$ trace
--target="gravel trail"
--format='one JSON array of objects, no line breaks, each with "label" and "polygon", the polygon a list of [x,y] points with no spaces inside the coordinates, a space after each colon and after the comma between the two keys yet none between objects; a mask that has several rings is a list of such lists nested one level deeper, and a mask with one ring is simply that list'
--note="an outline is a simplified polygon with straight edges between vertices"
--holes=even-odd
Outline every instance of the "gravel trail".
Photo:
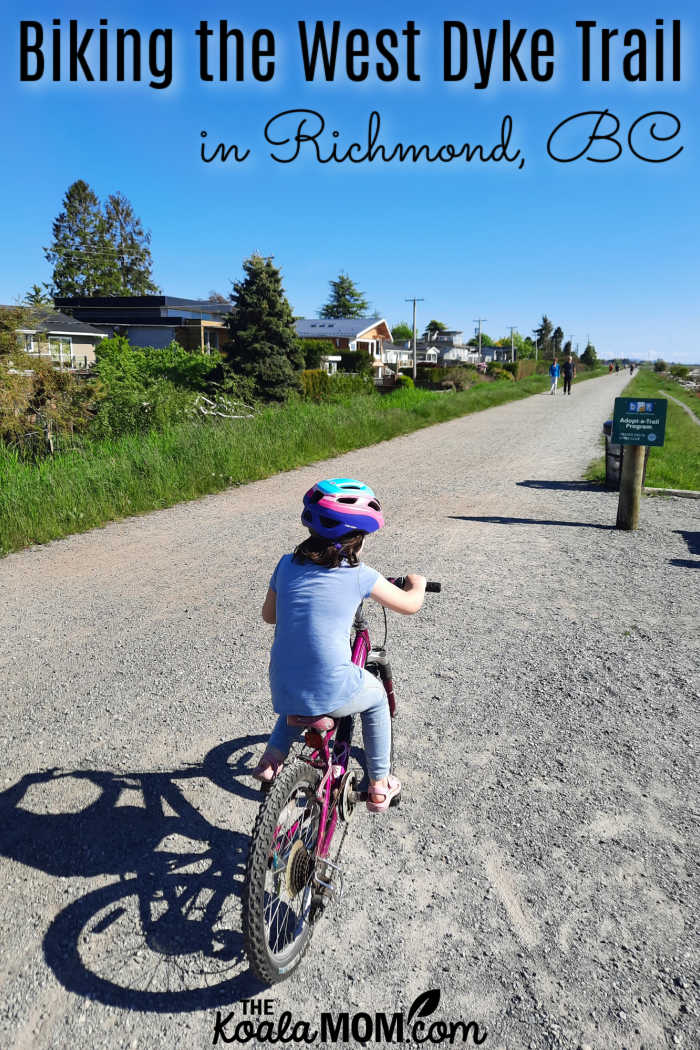
[{"label": "gravel trail", "polygon": [[[697,915],[697,612],[700,529],[697,501],[674,498],[644,500],[637,533],[615,531],[617,496],[578,480],[598,449],[600,431],[628,377],[621,373],[575,385],[572,397],[538,395],[253,484],[13,555],[0,561],[0,741],[4,758],[0,788],[0,1047],[13,1050],[151,1048],[194,1050],[212,1045],[217,1009],[240,1020],[247,997],[269,998],[274,1023],[285,1009],[315,1030],[322,1012],[406,1014],[418,994],[440,988],[440,1003],[426,1021],[477,1021],[487,1050],[694,1047],[700,1044]],[[290,981],[266,991],[253,983],[241,953],[238,889],[259,798],[247,776],[272,722],[265,678],[271,633],[258,617],[268,578],[278,556],[298,542],[300,495],[318,476],[360,476],[380,492],[388,526],[367,545],[366,561],[388,574],[414,570],[444,583],[416,617],[390,617],[389,642],[399,703],[396,769],[404,782],[404,804],[386,818],[354,817],[344,849],[345,897],[318,926],[310,954]],[[356,1021],[347,1042],[312,1044],[361,1046],[364,1021]]]}]

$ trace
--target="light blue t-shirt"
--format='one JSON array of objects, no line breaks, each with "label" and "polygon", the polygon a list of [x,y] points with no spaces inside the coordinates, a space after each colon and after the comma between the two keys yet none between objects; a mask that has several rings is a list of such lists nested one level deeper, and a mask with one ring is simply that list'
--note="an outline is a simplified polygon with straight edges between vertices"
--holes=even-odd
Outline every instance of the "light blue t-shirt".
[{"label": "light blue t-shirt", "polygon": [[550,365],[549,371],[550,377],[554,378],[558,378],[560,374],[560,369],[558,363]]},{"label": "light blue t-shirt", "polygon": [[362,563],[355,566],[344,565],[335,569],[322,568],[308,561],[295,560],[289,553],[281,558],[270,580],[270,588],[276,592],[276,629],[270,657],[269,676],[274,710],[281,714],[318,715],[331,712],[350,700],[363,685],[362,670],[351,663],[350,634],[355,611],[360,602],[368,597],[380,574]]}]

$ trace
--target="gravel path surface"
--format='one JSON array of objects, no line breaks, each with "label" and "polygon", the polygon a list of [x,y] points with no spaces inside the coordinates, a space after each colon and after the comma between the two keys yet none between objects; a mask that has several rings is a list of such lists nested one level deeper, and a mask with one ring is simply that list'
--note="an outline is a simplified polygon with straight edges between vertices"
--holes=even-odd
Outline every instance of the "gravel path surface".
[{"label": "gravel path surface", "polygon": [[[697,611],[700,525],[694,500],[645,499],[638,533],[614,530],[617,496],[578,480],[598,449],[601,426],[628,377],[623,373],[580,383],[570,397],[538,395],[248,486],[7,557],[1,562],[0,735],[4,757],[0,798],[1,1048],[203,1048],[212,1044],[217,1009],[241,1019],[245,997],[267,996],[275,1023],[284,1009],[316,1029],[321,1011],[406,1013],[418,994],[440,988],[441,1002],[426,1021],[476,1020],[489,1048],[657,1048],[698,1046],[697,835]],[[380,492],[389,526],[368,544],[367,561],[388,574],[415,570],[444,583],[416,618],[391,617],[389,642],[399,702],[397,765],[405,786],[403,806],[382,819],[357,814],[345,842],[346,896],[319,924],[310,953],[295,976],[267,993],[254,984],[241,957],[239,883],[259,798],[248,777],[271,721],[265,676],[271,634],[258,614],[275,559],[297,541],[300,494],[319,476],[362,476]],[[359,1047],[363,1021],[345,1044]]]}]

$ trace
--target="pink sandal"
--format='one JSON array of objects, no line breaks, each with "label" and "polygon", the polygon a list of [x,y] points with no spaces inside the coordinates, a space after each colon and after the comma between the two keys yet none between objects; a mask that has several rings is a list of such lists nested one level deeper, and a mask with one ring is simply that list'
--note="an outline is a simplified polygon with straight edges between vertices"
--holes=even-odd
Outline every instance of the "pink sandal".
[{"label": "pink sandal", "polygon": [[[384,812],[392,805],[397,805],[400,799],[401,789],[401,782],[394,776],[390,774],[388,777],[388,787],[380,785],[371,785],[368,789],[368,799],[366,804],[368,811],[375,813]],[[369,796],[382,796],[382,802],[374,802],[370,801]]]}]

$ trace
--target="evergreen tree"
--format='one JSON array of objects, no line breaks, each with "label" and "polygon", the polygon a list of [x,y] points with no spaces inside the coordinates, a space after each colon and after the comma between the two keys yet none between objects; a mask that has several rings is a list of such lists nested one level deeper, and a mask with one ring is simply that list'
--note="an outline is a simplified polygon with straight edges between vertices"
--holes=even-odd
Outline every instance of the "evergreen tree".
[{"label": "evergreen tree", "polygon": [[532,331],[535,336],[541,357],[552,356],[552,349],[551,342],[553,330],[553,325],[547,315],[543,315],[539,327]]},{"label": "evergreen tree", "polygon": [[304,367],[304,357],[295,334],[292,310],[284,293],[279,269],[274,266],[271,259],[255,254],[243,262],[244,279],[233,286],[233,311],[227,322],[231,335],[231,342],[225,347],[231,370],[254,379],[257,394],[268,400],[283,401],[298,385],[294,373]]},{"label": "evergreen tree", "polygon": [[553,356],[559,356],[561,352],[561,348],[564,337],[564,331],[558,326],[554,331],[552,335],[552,340]]},{"label": "evergreen tree", "polygon": [[122,194],[113,194],[108,199],[103,212],[96,194],[82,179],[69,186],[63,201],[63,210],[54,221],[52,228],[53,238],[51,246],[45,249],[46,260],[53,264],[52,296],[140,295],[158,291],[151,277],[150,235],[144,231],[128,200]]},{"label": "evergreen tree", "polygon": [[369,306],[363,295],[357,288],[347,273],[341,272],[336,281],[330,281],[331,293],[328,301],[322,308],[319,315],[323,318],[353,318],[366,316]]},{"label": "evergreen tree", "polygon": [[63,201],[63,210],[53,222],[53,241],[50,248],[44,249],[47,261],[53,264],[53,296],[73,296],[105,294],[105,264],[109,255],[104,226],[98,198],[84,180],[78,180],[69,187]]},{"label": "evergreen tree", "polygon": [[594,367],[597,361],[597,353],[594,346],[589,341],[581,357],[581,362],[590,367]]},{"label": "evergreen tree", "polygon": [[114,251],[114,265],[119,275],[120,284],[118,294],[123,296],[152,294],[159,290],[152,279],[152,262],[150,250],[151,234],[143,229],[140,219],[135,215],[132,205],[124,195],[117,193],[108,196],[104,209],[104,218],[107,238]]},{"label": "evergreen tree", "polygon": [[53,304],[51,297],[48,293],[46,284],[43,287],[36,283],[31,286],[29,291],[24,298],[24,304],[30,306],[45,305],[52,306]]}]

